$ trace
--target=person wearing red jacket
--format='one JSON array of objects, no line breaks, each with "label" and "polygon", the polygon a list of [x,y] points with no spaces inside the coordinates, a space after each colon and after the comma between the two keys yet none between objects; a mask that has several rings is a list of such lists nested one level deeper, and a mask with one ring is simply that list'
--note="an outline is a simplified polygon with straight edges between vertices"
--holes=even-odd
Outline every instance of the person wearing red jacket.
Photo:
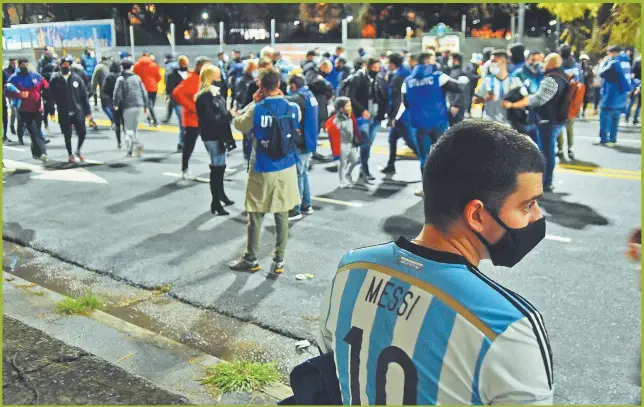
[{"label": "person wearing red jacket", "polygon": [[45,163],[48,159],[46,153],[45,142],[41,135],[42,109],[42,91],[49,88],[48,82],[38,73],[29,71],[29,62],[27,58],[20,58],[18,61],[18,69],[7,81],[7,85],[11,84],[17,89],[17,93],[6,90],[6,94],[9,99],[20,99],[19,116],[24,128],[28,131],[31,141],[31,147],[32,155],[35,159],[39,159]]},{"label": "person wearing red jacket", "polygon": [[143,52],[142,56],[133,66],[132,72],[140,77],[147,92],[148,98],[148,122],[152,127],[157,127],[158,123],[154,109],[157,93],[159,81],[162,79],[159,66],[150,56],[147,52]]},{"label": "person wearing red jacket", "polygon": [[202,68],[211,63],[210,59],[204,56],[196,57],[195,64],[195,70],[188,73],[187,77],[173,90],[172,95],[173,100],[182,107],[182,124],[185,130],[184,137],[184,143],[182,153],[182,179],[193,180],[197,178],[188,171],[189,160],[194,149],[199,135],[199,124],[196,110],[195,97],[199,89],[199,75]]}]

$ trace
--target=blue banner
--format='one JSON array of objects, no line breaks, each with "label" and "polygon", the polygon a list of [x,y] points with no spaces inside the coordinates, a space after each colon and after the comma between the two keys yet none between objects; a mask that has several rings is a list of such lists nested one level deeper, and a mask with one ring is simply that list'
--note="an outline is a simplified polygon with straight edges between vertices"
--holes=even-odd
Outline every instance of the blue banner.
[{"label": "blue banner", "polygon": [[23,49],[43,48],[48,45],[57,48],[75,48],[108,49],[115,47],[115,28],[113,20],[88,20],[90,21],[15,25],[10,28],[2,28],[3,41],[2,46],[4,51],[11,51]]}]

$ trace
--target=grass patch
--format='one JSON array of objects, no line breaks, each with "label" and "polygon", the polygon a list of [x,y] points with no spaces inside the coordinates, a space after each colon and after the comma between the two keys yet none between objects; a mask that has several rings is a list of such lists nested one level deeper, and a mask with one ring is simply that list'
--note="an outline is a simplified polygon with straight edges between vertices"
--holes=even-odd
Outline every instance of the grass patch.
[{"label": "grass patch", "polygon": [[103,300],[91,293],[87,293],[78,298],[66,298],[56,303],[55,308],[58,313],[69,315],[82,314],[87,314],[93,310],[103,308]]},{"label": "grass patch", "polygon": [[279,381],[280,375],[275,362],[265,363],[242,361],[230,362],[222,362],[206,369],[207,376],[201,380],[201,384],[211,387],[215,392],[220,394],[238,392],[246,392],[256,390],[260,390],[269,385]]},{"label": "grass patch", "polygon": [[167,284],[163,285],[159,285],[154,288],[154,291],[163,294],[170,292],[172,289],[172,284]]}]

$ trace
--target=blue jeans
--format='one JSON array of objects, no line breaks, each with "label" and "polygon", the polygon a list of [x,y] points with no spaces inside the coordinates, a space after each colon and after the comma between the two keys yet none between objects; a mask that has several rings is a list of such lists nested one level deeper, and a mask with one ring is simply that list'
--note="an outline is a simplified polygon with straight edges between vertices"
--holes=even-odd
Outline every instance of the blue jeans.
[{"label": "blue jeans", "polygon": [[311,201],[310,188],[308,176],[308,171],[311,153],[302,153],[301,150],[297,149],[297,159],[296,166],[298,178],[298,185],[300,194],[301,202],[301,206],[299,205],[296,206],[296,210],[299,211],[301,207],[305,208],[311,206]]},{"label": "blue jeans", "polygon": [[631,96],[629,105],[626,111],[626,121],[628,122],[633,107],[636,103],[636,108],[635,112],[633,116],[633,123],[637,123],[640,121],[641,101],[641,93],[640,95],[636,95],[632,94]]},{"label": "blue jeans", "polygon": [[184,141],[183,142],[184,127],[183,127],[181,118],[182,112],[182,107],[178,104],[173,101],[170,102],[172,109],[177,117],[179,128],[178,144],[183,145]]},{"label": "blue jeans", "polygon": [[360,157],[362,169],[363,172],[369,172],[368,161],[370,157],[370,153],[371,147],[380,128],[380,122],[371,119],[367,120],[360,118],[356,120],[363,140],[363,143],[360,148]]},{"label": "blue jeans", "polygon": [[416,129],[416,134],[419,150],[419,158],[421,169],[421,173],[423,172],[432,144],[436,142],[448,128],[449,126],[447,121],[430,128]]},{"label": "blue jeans", "polygon": [[562,131],[565,124],[539,123],[537,127],[539,143],[539,147],[544,157],[546,166],[543,178],[543,183],[544,187],[551,186],[553,179],[553,175],[556,159],[556,142],[559,135]]},{"label": "blue jeans", "polygon": [[617,108],[604,108],[602,107],[600,111],[600,131],[599,129],[600,142],[603,143],[611,142],[615,143],[617,135],[619,122],[623,109]]},{"label": "blue jeans", "polygon": [[204,141],[205,146],[210,156],[211,162],[212,167],[222,167],[226,165],[226,151],[221,145],[221,141]]}]

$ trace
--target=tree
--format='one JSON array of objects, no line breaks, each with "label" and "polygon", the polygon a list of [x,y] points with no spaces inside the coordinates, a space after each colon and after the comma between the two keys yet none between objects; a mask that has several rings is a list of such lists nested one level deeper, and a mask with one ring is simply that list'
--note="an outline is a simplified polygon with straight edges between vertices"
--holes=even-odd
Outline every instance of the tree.
[{"label": "tree", "polygon": [[540,3],[537,7],[545,9],[557,16],[567,26],[562,34],[561,39],[583,49],[588,53],[596,56],[604,53],[609,44],[637,47],[640,43],[641,3],[600,3],[596,4],[576,3]]}]

